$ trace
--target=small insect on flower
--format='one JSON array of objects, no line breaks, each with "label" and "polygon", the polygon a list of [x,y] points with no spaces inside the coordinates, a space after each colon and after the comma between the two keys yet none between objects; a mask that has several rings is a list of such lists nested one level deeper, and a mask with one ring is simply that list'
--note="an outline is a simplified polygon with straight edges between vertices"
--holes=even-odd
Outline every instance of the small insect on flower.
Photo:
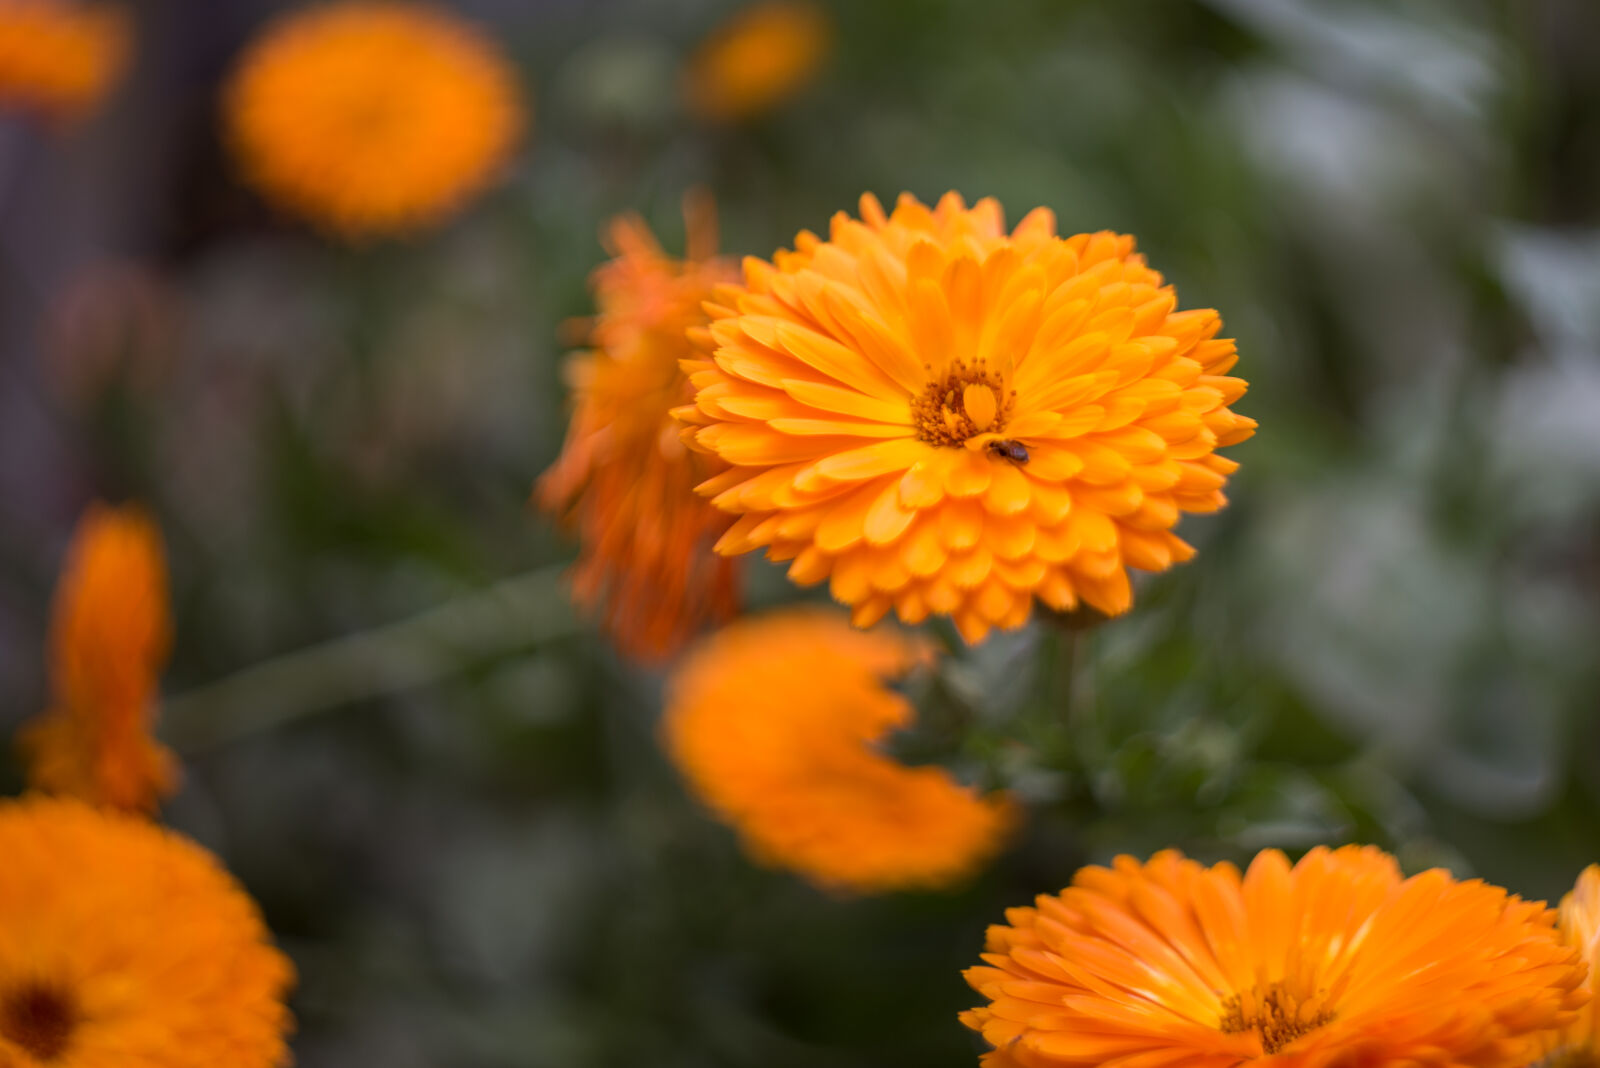
[{"label": "small insect on flower", "polygon": [[991,454],[1011,461],[1017,464],[1026,464],[1029,459],[1029,453],[1027,447],[1020,442],[1007,439],[996,439],[988,442],[987,448]]}]

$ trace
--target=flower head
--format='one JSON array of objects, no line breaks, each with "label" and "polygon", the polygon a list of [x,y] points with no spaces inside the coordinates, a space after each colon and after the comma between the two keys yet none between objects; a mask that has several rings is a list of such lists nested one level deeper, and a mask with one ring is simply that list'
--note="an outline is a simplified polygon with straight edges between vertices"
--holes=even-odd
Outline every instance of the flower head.
[{"label": "flower head", "polygon": [[1237,465],[1214,451],[1250,436],[1255,423],[1229,410],[1247,384],[1225,374],[1236,360],[1233,341],[1215,339],[1221,321],[1212,309],[1177,312],[1175,294],[1134,250],[1133,238],[1105,232],[1058,238],[1050,212],[1037,208],[1008,235],[995,201],[966,205],[951,193],[932,212],[907,194],[887,218],[873,196],[862,197],[860,221],[838,213],[826,241],[803,231],[794,250],[744,262],[744,286],[718,290],[710,328],[696,336],[708,356],[689,365],[696,403],[679,411],[694,443],[732,465],[701,488],[718,507],[740,517],[717,546],[731,555],[763,547],[802,585],[825,581],[864,627],[894,608],[905,623],[949,614],[969,642],[1027,621],[1034,596],[1060,611],[1085,602],[1110,615],[1132,604],[1127,567],[1160,571],[1194,553],[1172,530],[1182,512],[1212,512],[1226,503],[1221,488]]},{"label": "flower head", "polygon": [[831,615],[800,609],[735,623],[711,638],[690,656],[672,682],[663,730],[669,753],[705,804],[737,830],[748,851],[761,862],[795,871],[828,888],[861,893],[948,885],[966,876],[996,852],[1015,816],[1005,797],[982,798],[938,767],[906,767],[874,748],[890,732],[910,725],[915,715],[911,704],[884,684],[930,658],[927,646],[886,630],[863,634]]},{"label": "flower head", "polygon": [[639,218],[625,217],[612,222],[608,243],[614,258],[596,271],[592,283],[599,309],[590,334],[591,349],[571,359],[566,372],[573,394],[573,413],[562,455],[539,481],[538,501],[577,529],[583,547],[573,578],[577,600],[601,611],[607,628],[623,650],[640,659],[657,660],[675,652],[701,626],[730,618],[739,607],[734,563],[710,551],[729,520],[693,492],[696,485],[724,467],[717,459],[685,449],[669,412],[692,392],[679,362],[691,354],[685,330],[706,322],[701,305],[716,284],[735,276],[731,263],[713,256],[717,237],[711,203],[691,197],[685,209],[690,231],[686,260],[667,256]]},{"label": "flower head", "polygon": [[1588,986],[1591,998],[1576,1020],[1556,1035],[1549,1045],[1547,1064],[1589,1068],[1600,1063],[1600,1032],[1595,1025],[1597,1006],[1593,997],[1600,989],[1600,865],[1590,865],[1580,875],[1574,887],[1560,902],[1559,919],[1561,934],[1565,944],[1579,952],[1588,965]]},{"label": "flower head", "polygon": [[99,4],[81,5],[65,0],[0,0],[0,101],[65,121],[82,117],[100,101],[126,65],[129,39],[128,15],[122,8]]},{"label": "flower head", "polygon": [[347,237],[358,238],[409,230],[439,220],[485,184],[507,155],[523,122],[514,73],[489,40],[445,10],[405,0],[340,0],[283,15],[246,53],[227,90],[226,107],[233,147],[248,179],[262,192],[288,208]]},{"label": "flower head", "polygon": [[294,976],[291,964],[272,944],[255,905],[209,852],[151,823],[70,801],[34,798],[0,804],[0,993],[0,1064],[12,1068],[100,1068],[132,1064],[180,1068],[274,1068],[289,1062],[284,1036],[291,1023],[282,999]]},{"label": "flower head", "polygon": [[1243,876],[1229,863],[1206,868],[1169,850],[1143,862],[1120,856],[1111,868],[1085,867],[1061,894],[1040,896],[1035,907],[1008,910],[1008,924],[989,928],[985,966],[970,969],[966,978],[991,1003],[961,1018],[997,1048],[985,1062],[995,1068],[1162,1065],[1174,1068],[1225,1068],[1259,1060],[1288,1068],[1394,1065],[1521,1068],[1536,1057],[1549,1030],[1567,1023],[1584,1001],[1582,959],[1559,941],[1552,911],[1479,881],[1459,882],[1440,869],[1403,879],[1391,857],[1372,847],[1316,848],[1292,867],[1277,850],[1260,853]]},{"label": "flower head", "polygon": [[76,797],[94,804],[148,813],[176,786],[177,770],[173,755],[151,737],[159,675],[169,650],[171,635],[164,554],[159,533],[141,509],[93,506],[79,523],[56,594],[51,635],[52,708],[21,731],[19,745],[26,759],[30,784],[38,790]]},{"label": "flower head", "polygon": [[825,57],[831,40],[831,24],[822,9],[810,0],[761,0],[737,12],[710,35],[691,57],[684,85],[690,106],[704,118],[723,121],[744,119],[772,109],[808,83]]}]

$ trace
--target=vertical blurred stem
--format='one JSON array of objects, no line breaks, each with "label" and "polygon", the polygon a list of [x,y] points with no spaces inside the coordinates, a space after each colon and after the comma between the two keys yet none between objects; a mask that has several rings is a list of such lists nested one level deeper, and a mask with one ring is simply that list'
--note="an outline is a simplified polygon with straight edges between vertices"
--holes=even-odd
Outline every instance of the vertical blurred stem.
[{"label": "vertical blurred stem", "polygon": [[1049,676],[1046,681],[1047,699],[1051,708],[1059,714],[1069,733],[1076,733],[1076,716],[1075,687],[1077,682],[1080,651],[1080,635],[1077,630],[1054,621],[1048,632],[1051,647]]}]

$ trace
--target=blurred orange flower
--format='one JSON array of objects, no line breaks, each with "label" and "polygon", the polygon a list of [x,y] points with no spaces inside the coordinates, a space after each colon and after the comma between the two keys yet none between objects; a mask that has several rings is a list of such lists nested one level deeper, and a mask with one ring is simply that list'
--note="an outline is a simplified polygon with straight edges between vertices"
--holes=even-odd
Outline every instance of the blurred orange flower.
[{"label": "blurred orange flower", "polygon": [[717,240],[714,209],[708,199],[690,197],[684,209],[689,233],[686,260],[666,256],[641,219],[626,216],[611,223],[607,246],[615,257],[596,271],[591,282],[599,309],[590,334],[592,349],[573,358],[566,367],[574,408],[563,452],[536,487],[539,503],[578,531],[582,548],[572,581],[577,601],[602,614],[606,628],[626,654],[645,660],[659,660],[673,654],[699,627],[729,619],[739,608],[735,563],[711,553],[711,545],[729,521],[694,492],[695,485],[724,467],[719,461],[685,449],[670,411],[692,395],[678,362],[693,354],[685,331],[706,321],[701,305],[716,284],[737,276],[731,263],[714,255]]},{"label": "blurred orange flower", "polygon": [[1222,487],[1237,464],[1214,451],[1251,436],[1255,423],[1229,410],[1247,384],[1226,374],[1236,361],[1234,342],[1215,338],[1221,321],[1213,309],[1176,312],[1176,295],[1134,250],[1133,238],[1104,232],[1059,239],[1051,212],[1036,208],[1008,236],[998,203],[986,199],[969,208],[952,192],[932,211],[907,194],[887,218],[875,197],[862,197],[860,222],[839,212],[825,241],[806,231],[770,262],[746,258],[743,286],[718,289],[710,328],[695,335],[707,355],[690,366],[696,403],[679,410],[692,442],[733,466],[701,487],[720,509],[741,516],[716,547],[729,555],[766,547],[771,560],[792,560],[789,577],[804,586],[830,579],[832,593],[866,627],[894,608],[907,624],[947,613],[970,643],[1026,622],[1035,596],[1059,611],[1085,603],[1114,616],[1132,605],[1127,567],[1158,571],[1191,557],[1194,550],[1170,531],[1182,512],[1210,512],[1225,505]]},{"label": "blurred orange flower", "polygon": [[63,0],[0,0],[0,100],[63,120],[79,119],[97,105],[124,69],[129,51],[130,23],[125,9],[101,4],[81,5]]},{"label": "blurred orange flower", "polygon": [[663,732],[668,751],[696,793],[719,818],[735,828],[748,851],[760,862],[796,871],[827,889],[862,893],[945,886],[966,877],[998,850],[1015,817],[1015,806],[1003,795],[982,798],[938,767],[909,767],[888,758],[874,747],[890,733],[911,724],[916,713],[908,701],[883,683],[932,658],[928,645],[890,631],[859,632],[829,613],[793,608],[763,618],[738,621],[709,639],[688,658],[671,683]]},{"label": "blurred orange flower", "polygon": [[165,563],[159,533],[140,509],[93,506],[79,522],[55,596],[51,638],[52,709],[22,730],[17,741],[26,761],[30,786],[47,792],[80,798],[93,804],[139,812],[150,812],[176,787],[177,769],[173,755],[151,737],[159,672],[168,654],[171,636]]},{"label": "blurred orange flower", "polygon": [[706,119],[725,121],[743,119],[770,110],[803,88],[812,79],[829,49],[832,33],[830,21],[820,6],[807,0],[764,0],[744,8],[715,30],[692,55],[685,77],[685,91],[691,108]]},{"label": "blurred orange flower", "polygon": [[1558,939],[1553,911],[1476,880],[1460,883],[1438,868],[1403,880],[1393,859],[1373,847],[1315,848],[1293,867],[1275,849],[1258,855],[1243,876],[1226,862],[1208,869],[1169,850],[1144,863],[1123,855],[1109,868],[1085,867],[1065,891],[1007,911],[1007,924],[989,928],[984,966],[967,971],[968,982],[991,1003],[961,1018],[997,1048],[983,1062],[991,1068],[1054,1068],[1110,1065],[1227,1068],[1255,1061],[1283,1066],[1392,1065],[1521,1068],[1536,1058],[1550,1030],[1569,1023],[1585,1000],[1582,958]]},{"label": "blurred orange flower", "polygon": [[293,980],[292,964],[272,944],[254,903],[209,852],[145,821],[67,801],[35,798],[0,803],[0,913],[5,919],[0,945],[0,1064],[12,1068],[106,1068],[141,1065],[169,1068],[276,1068],[290,1061],[284,1037],[292,1022],[282,999]]},{"label": "blurred orange flower", "polygon": [[1596,1026],[1596,1012],[1600,1009],[1593,997],[1600,990],[1600,865],[1590,865],[1580,875],[1573,889],[1560,901],[1559,920],[1562,937],[1566,944],[1580,953],[1588,966],[1588,987],[1591,998],[1576,1020],[1553,1038],[1545,1052],[1545,1063],[1552,1066],[1566,1065],[1575,1068],[1600,1064],[1600,1032]]},{"label": "blurred orange flower", "polygon": [[515,73],[490,40],[444,9],[402,0],[343,0],[284,14],[247,50],[226,92],[226,109],[233,148],[247,179],[276,202],[349,239],[407,231],[440,220],[488,182],[507,156],[524,122]]}]

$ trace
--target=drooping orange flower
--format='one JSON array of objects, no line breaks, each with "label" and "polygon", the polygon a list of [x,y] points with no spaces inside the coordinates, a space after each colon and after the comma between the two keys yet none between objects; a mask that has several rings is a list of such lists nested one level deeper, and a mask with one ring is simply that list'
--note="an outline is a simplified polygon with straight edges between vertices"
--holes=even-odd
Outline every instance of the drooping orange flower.
[{"label": "drooping orange flower", "polygon": [[37,798],[0,802],[0,1062],[6,1068],[219,1068],[276,1068],[290,1061],[284,1037],[292,1022],[282,999],[293,980],[293,966],[272,944],[255,904],[212,855],[190,841],[142,820],[69,801]]},{"label": "drooping orange flower", "polygon": [[248,180],[277,203],[349,239],[408,231],[438,221],[483,187],[506,159],[524,121],[514,72],[489,39],[444,9],[405,0],[342,0],[284,14],[247,50],[226,92],[226,109],[233,149]]},{"label": "drooping orange flower", "polygon": [[694,651],[673,680],[662,730],[668,751],[696,793],[720,819],[735,828],[747,850],[761,863],[793,870],[829,889],[863,893],[946,886],[967,876],[997,851],[1014,820],[1015,808],[1005,796],[981,797],[938,767],[907,767],[874,748],[892,731],[909,726],[916,713],[909,702],[884,684],[931,657],[928,646],[890,631],[858,632],[833,615],[800,608],[731,624]]},{"label": "drooping orange flower", "polygon": [[52,708],[21,731],[18,742],[26,761],[30,785],[46,792],[80,798],[93,804],[139,812],[150,812],[176,787],[177,767],[173,754],[151,737],[160,671],[167,658],[171,637],[166,570],[160,535],[143,511],[133,507],[115,508],[96,505],[85,514],[75,534],[56,593],[50,637]]},{"label": "drooping orange flower", "polygon": [[1564,896],[1559,906],[1559,922],[1562,937],[1566,945],[1579,952],[1588,965],[1588,989],[1592,998],[1575,1020],[1552,1039],[1547,1048],[1545,1064],[1565,1068],[1593,1068],[1600,1063],[1600,1031],[1596,1025],[1596,1013],[1600,1008],[1593,998],[1600,990],[1600,865],[1590,865],[1580,875],[1573,889]]},{"label": "drooping orange flower", "polygon": [[81,118],[100,102],[125,67],[129,46],[129,21],[125,9],[104,4],[79,4],[64,0],[0,0],[0,101],[65,121]]},{"label": "drooping orange flower", "polygon": [[833,32],[826,13],[810,0],[762,0],[742,9],[715,30],[692,55],[685,75],[685,91],[691,108],[704,118],[720,121],[741,120],[770,110],[807,85],[827,54]]},{"label": "drooping orange flower", "polygon": [[870,194],[861,200],[861,222],[838,213],[826,242],[805,231],[771,262],[747,258],[743,286],[719,289],[709,330],[695,335],[708,356],[689,365],[697,401],[679,411],[693,442],[733,466],[701,487],[719,508],[741,516],[717,547],[730,555],[765,547],[770,559],[791,561],[790,578],[804,585],[829,580],[834,598],[853,607],[856,625],[868,626],[893,608],[907,624],[947,613],[969,642],[1027,621],[1035,595],[1056,610],[1071,610],[1081,601],[1114,616],[1132,605],[1127,567],[1160,571],[1194,553],[1172,530],[1182,512],[1210,512],[1226,504],[1221,488],[1237,464],[1214,451],[1250,436],[1255,423],[1229,410],[1247,384],[1224,373],[1236,362],[1234,342],[1215,338],[1221,320],[1212,309],[1177,312],[1175,293],[1134,251],[1133,238],[1109,233],[1056,237],[1052,213],[1036,208],[1008,235],[997,203],[984,199],[970,209],[952,192],[932,211],[905,194],[890,217]]},{"label": "drooping orange flower", "polygon": [[1477,880],[1458,882],[1441,869],[1402,879],[1393,858],[1372,847],[1316,848],[1292,867],[1277,850],[1260,853],[1243,876],[1229,863],[1207,868],[1168,850],[1142,863],[1130,857],[1080,871],[1068,889],[1007,913],[1008,924],[990,927],[984,966],[967,971],[968,982],[991,1002],[961,1018],[997,1048],[983,1062],[991,1068],[1227,1068],[1253,1061],[1290,1068],[1398,1065],[1522,1068],[1537,1056],[1552,1029],[1568,1024],[1586,999],[1582,958],[1560,941],[1553,911]]},{"label": "drooping orange flower", "polygon": [[693,492],[696,485],[724,467],[718,460],[685,449],[670,412],[692,394],[679,362],[692,355],[685,331],[707,321],[701,306],[716,284],[736,276],[732,264],[716,256],[716,215],[708,199],[689,197],[684,208],[689,234],[686,260],[667,256],[638,217],[622,217],[611,224],[607,245],[615,258],[598,268],[591,282],[599,309],[589,339],[593,347],[570,360],[566,375],[573,393],[573,413],[562,454],[541,479],[537,491],[540,504],[576,529],[583,548],[572,579],[577,600],[601,614],[606,628],[625,653],[644,660],[659,660],[675,652],[699,627],[729,619],[739,608],[735,563],[712,553],[711,546],[730,521]]}]

